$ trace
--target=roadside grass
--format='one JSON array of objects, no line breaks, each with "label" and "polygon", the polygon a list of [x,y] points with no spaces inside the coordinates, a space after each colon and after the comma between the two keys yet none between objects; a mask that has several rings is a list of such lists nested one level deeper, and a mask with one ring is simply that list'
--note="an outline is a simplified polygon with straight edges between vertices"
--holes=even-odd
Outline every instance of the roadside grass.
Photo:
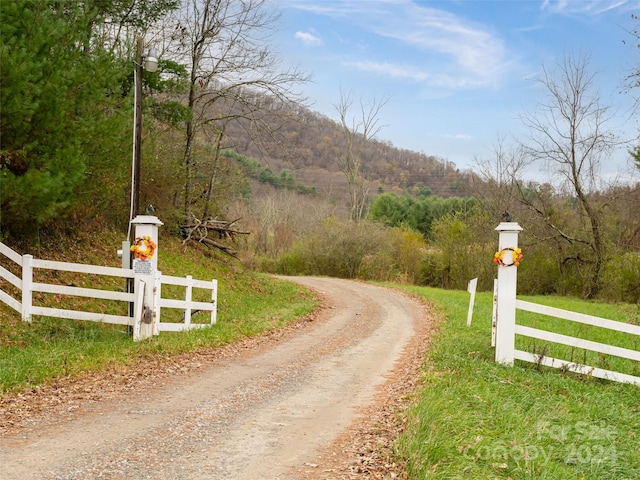
[{"label": "roadside grass", "polygon": [[[469,295],[465,292],[395,285],[435,303],[443,319],[425,362],[425,388],[417,393],[403,434],[394,444],[398,459],[406,465],[409,479],[540,479],[627,480],[640,478],[640,388],[578,376],[519,361],[513,369],[495,364],[490,344],[492,299],[489,293],[478,293],[471,327],[465,326]],[[134,343],[123,326],[36,317],[31,324],[21,322],[13,312],[0,306],[0,385],[2,396],[51,382],[57,378],[145,361],[149,356],[166,357],[197,350],[214,348],[295,321],[316,308],[316,300],[301,286],[245,271],[228,257],[183,247],[178,240],[163,240],[160,268],[164,274],[219,281],[218,322],[214,327],[182,333],[165,332],[149,341]],[[640,323],[639,307],[634,305],[609,305],[555,297],[519,298],[630,323]],[[638,350],[637,339],[580,326],[572,333],[561,322],[521,311],[517,322],[593,340],[606,336],[607,342]],[[100,311],[116,307],[85,299],[43,299],[39,300]],[[96,287],[95,280],[72,276],[59,279],[63,283]],[[167,288],[166,296],[180,298],[185,290]],[[621,366],[637,376],[637,361]],[[114,252],[95,252],[95,258],[105,258]],[[578,362],[584,358],[579,351],[569,351]],[[611,359],[593,358],[601,366]],[[546,348],[541,345],[527,345],[523,348]],[[204,290],[199,299],[207,301]]]},{"label": "roadside grass", "polygon": [[[444,319],[433,341],[424,369],[425,388],[418,393],[410,410],[406,429],[395,445],[396,456],[406,465],[409,479],[537,479],[628,480],[640,478],[640,387],[588,378],[519,361],[512,368],[494,364],[494,350],[490,347],[491,331],[492,295],[478,292],[471,328],[466,326],[469,293],[417,287],[401,287],[434,302]],[[638,322],[638,307],[633,305],[609,305],[555,297],[519,298],[616,320]],[[549,320],[531,315],[521,321],[535,323],[540,329]],[[616,337],[615,341],[632,349],[634,340]],[[556,321],[552,329],[561,333],[569,333]],[[593,332],[579,331],[590,339]]]},{"label": "roadside grass", "polygon": [[[51,382],[60,377],[145,361],[150,355],[169,357],[187,352],[218,347],[245,337],[255,336],[269,330],[298,320],[316,308],[316,299],[302,287],[267,276],[246,271],[231,259],[215,252],[207,252],[182,246],[178,240],[163,239],[159,268],[164,274],[179,276],[191,275],[194,279],[218,279],[218,297],[217,324],[211,327],[180,333],[164,332],[148,341],[133,343],[126,326],[40,317],[35,316],[31,323],[22,322],[14,311],[5,306],[0,306],[0,393],[5,395]],[[38,301],[65,308],[104,312],[122,311],[123,305],[114,306],[114,302],[72,297],[58,298],[43,297]],[[114,289],[113,279],[106,277],[101,285],[99,277],[88,278],[75,274],[65,276],[62,281],[68,284]],[[162,292],[164,298],[181,298],[184,294],[184,286]],[[166,309],[163,313],[163,321],[168,320],[167,316],[173,315],[173,321],[179,321],[183,313]],[[194,298],[203,301],[210,300],[210,292],[194,290]],[[193,322],[207,323],[210,318],[208,314],[195,314]],[[116,288],[125,289],[124,280],[119,279]],[[111,266],[118,266],[116,258]]]}]

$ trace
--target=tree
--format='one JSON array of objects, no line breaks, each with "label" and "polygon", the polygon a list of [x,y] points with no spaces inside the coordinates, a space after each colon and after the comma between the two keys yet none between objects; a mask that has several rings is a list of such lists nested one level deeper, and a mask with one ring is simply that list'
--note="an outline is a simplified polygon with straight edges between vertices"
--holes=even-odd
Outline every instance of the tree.
[{"label": "tree", "polygon": [[421,196],[414,198],[408,195],[400,196],[393,192],[387,192],[379,195],[372,201],[368,214],[368,218],[375,222],[383,224],[388,227],[398,227],[405,226],[419,232],[427,239],[431,236],[432,224],[437,220],[448,215],[458,214],[463,219],[476,205],[476,199],[453,197],[444,199],[436,196]]},{"label": "tree", "polygon": [[[250,136],[261,129],[268,131],[273,127],[265,120],[283,111],[285,106],[304,99],[294,89],[296,85],[309,79],[296,69],[280,69],[279,60],[269,46],[269,39],[277,18],[268,8],[267,0],[187,0],[172,24],[167,51],[186,65],[190,74],[187,105],[191,115],[185,125],[183,156],[185,175],[182,196],[184,216],[192,215],[196,206],[205,214],[211,210],[212,189],[224,179],[220,172],[222,150],[234,146],[229,134],[229,123],[238,122]],[[211,160],[201,148],[206,142],[216,146]]]},{"label": "tree", "polygon": [[[625,84],[624,86],[626,91],[631,92],[640,87],[640,68],[635,68],[629,72],[625,79]],[[632,47],[640,49],[640,17],[635,14],[631,14],[631,20],[637,24],[626,32],[632,37],[632,41],[636,43]],[[640,103],[640,96],[637,96],[635,100],[636,109]],[[627,41],[623,39],[623,43],[627,44]]]},{"label": "tree", "polygon": [[474,194],[476,198],[480,199],[484,208],[490,216],[494,218],[496,222],[501,220],[501,215],[506,211],[510,212],[515,221],[517,221],[518,191],[518,186],[522,184],[522,174],[527,162],[521,146],[508,145],[503,137],[498,139],[493,146],[493,156],[487,159],[475,158],[474,174],[468,177],[469,188]]},{"label": "tree", "polygon": [[[636,92],[639,87],[640,89],[640,68],[635,68],[625,77],[625,90],[630,93]],[[636,43],[632,46],[638,49],[637,54],[640,50],[640,17],[635,14],[631,14],[631,20],[637,24],[627,32]],[[640,146],[637,146],[629,151],[631,157],[637,169],[640,170]],[[637,109],[640,104],[640,95],[637,95],[635,99],[635,108]],[[623,43],[627,43],[627,41],[623,39]]]},{"label": "tree", "polygon": [[115,30],[134,24],[140,27],[144,22],[142,14],[154,13],[155,18],[175,4],[175,0],[126,0],[118,2],[62,0],[51,2],[36,0],[8,0],[0,2],[0,63],[1,127],[0,152],[0,228],[5,233],[25,231],[52,223],[60,224],[66,218],[84,219],[105,212],[125,212],[113,195],[128,179],[130,128],[130,103],[128,98],[131,57],[123,58],[114,46],[123,44],[105,25],[111,25]]},{"label": "tree", "polygon": [[[608,108],[602,105],[594,81],[596,75],[588,71],[589,57],[567,55],[555,71],[550,71],[543,67],[543,74],[539,81],[545,92],[545,99],[536,113],[526,113],[523,117],[524,123],[531,131],[530,142],[523,146],[524,152],[532,161],[544,162],[548,171],[556,175],[567,195],[574,198],[575,214],[583,226],[574,232],[564,231],[547,219],[547,228],[575,248],[583,245],[587,247],[587,252],[576,252],[562,260],[565,264],[571,261],[592,266],[586,296],[593,299],[599,291],[605,250],[600,209],[595,195],[600,164],[617,144],[616,136],[606,127],[609,117]],[[528,196],[522,190],[520,198],[535,214],[544,217],[545,211],[538,207],[533,198]]]},{"label": "tree", "polygon": [[629,152],[634,162],[637,169],[640,170],[640,146],[639,146]]},{"label": "tree", "polygon": [[338,114],[341,131],[345,141],[345,147],[337,160],[338,167],[345,177],[348,185],[350,214],[351,220],[358,221],[364,218],[370,186],[366,173],[363,168],[363,150],[366,144],[378,134],[382,127],[379,123],[379,113],[388,100],[384,98],[380,100],[374,99],[367,103],[360,99],[359,117],[350,117],[350,111],[353,106],[354,101],[351,95],[342,93],[340,101],[335,107]]},{"label": "tree", "polygon": [[[2,116],[0,122],[2,133],[0,149],[1,180],[0,205],[2,212],[2,229],[16,231],[40,226],[68,211],[78,201],[77,192],[91,170],[87,153],[104,144],[100,135],[112,131],[120,131],[123,124],[117,110],[120,100],[114,93],[118,86],[109,70],[113,66],[107,53],[97,48],[87,48],[91,43],[90,26],[99,13],[97,9],[71,1],[62,1],[51,4],[35,0],[11,1],[0,2],[1,29],[0,76]],[[116,106],[114,114],[104,115],[109,107]]]},{"label": "tree", "polygon": [[376,196],[371,205],[368,214],[368,218],[379,223],[381,223],[388,227],[393,227],[408,223],[409,214],[409,210],[413,203],[412,199],[407,196],[400,196],[393,192],[386,192]]}]

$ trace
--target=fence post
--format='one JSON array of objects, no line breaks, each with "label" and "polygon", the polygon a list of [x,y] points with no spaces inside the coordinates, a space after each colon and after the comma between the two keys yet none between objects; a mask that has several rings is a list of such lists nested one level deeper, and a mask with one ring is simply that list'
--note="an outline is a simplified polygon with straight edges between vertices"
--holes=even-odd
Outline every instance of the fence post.
[{"label": "fence post", "polygon": [[217,322],[217,298],[218,282],[215,278],[212,281],[212,300],[211,300],[215,308],[212,310],[211,315],[211,324],[216,324]]},{"label": "fence post", "polygon": [[141,278],[136,278],[133,289],[135,297],[134,303],[132,336],[134,341],[140,341],[147,337],[140,336],[146,333],[142,331],[145,300],[146,284]]},{"label": "fence post", "polygon": [[492,332],[491,347],[495,347],[496,345],[497,318],[497,279],[494,279],[493,289],[492,306]]},{"label": "fence post", "polygon": [[153,335],[158,336],[160,332],[159,325],[160,327],[162,309],[160,304],[162,297],[162,272],[156,271],[154,286],[155,285],[154,291],[155,290],[154,302],[156,315],[155,316],[155,320],[153,323]]},{"label": "fence post", "polygon": [[22,320],[28,322],[32,322],[32,304],[33,296],[32,292],[33,276],[33,255],[22,255],[22,278],[21,282],[22,290],[21,304],[22,308]]},{"label": "fence post", "polygon": [[189,328],[191,324],[192,303],[193,287],[193,280],[191,275],[187,275],[186,280],[187,284],[185,294],[185,304],[186,304],[184,312],[184,323],[187,328]]},{"label": "fence post", "polygon": [[164,225],[156,216],[138,215],[131,222],[135,227],[135,239],[132,243],[133,259],[134,282],[137,288],[141,279],[146,285],[143,300],[143,311],[139,334],[134,340],[143,340],[151,337],[154,333],[156,318],[156,310],[155,299],[157,262],[159,249],[158,244],[158,227]]},{"label": "fence post", "polygon": [[498,251],[504,254],[502,264],[498,264],[497,309],[497,321],[495,361],[508,365],[514,365],[515,335],[516,296],[517,278],[517,267],[514,263],[514,250],[518,248],[518,235],[522,228],[515,222],[501,222],[496,229],[499,233],[499,242]]}]

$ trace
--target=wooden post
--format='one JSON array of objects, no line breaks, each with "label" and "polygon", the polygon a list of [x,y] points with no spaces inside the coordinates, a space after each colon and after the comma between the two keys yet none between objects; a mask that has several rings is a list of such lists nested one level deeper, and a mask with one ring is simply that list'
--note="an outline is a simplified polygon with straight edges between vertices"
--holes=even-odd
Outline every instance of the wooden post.
[{"label": "wooden post", "polygon": [[142,42],[142,37],[136,38],[136,57],[134,66],[135,92],[134,97],[135,101],[134,110],[134,126],[132,178],[132,191],[131,222],[138,215],[139,211],[140,187],[141,142],[142,128],[142,103],[143,89]]},{"label": "wooden post", "polygon": [[133,324],[132,333],[134,341],[138,341],[148,337],[146,330],[143,333],[143,324],[142,323],[145,303],[146,283],[140,278],[136,278],[135,282],[134,291],[135,296],[133,316]]},{"label": "wooden post", "polygon": [[498,250],[504,253],[503,265],[498,265],[497,314],[496,348],[495,357],[496,362],[512,366],[514,362],[515,336],[516,294],[517,280],[517,267],[514,263],[514,250],[518,248],[518,233],[523,230],[516,222],[503,222],[495,229],[499,232],[499,243]]},{"label": "wooden post", "polygon": [[138,289],[139,281],[144,282],[145,286],[143,300],[142,310],[139,330],[134,328],[134,341],[143,340],[152,336],[158,329],[156,325],[157,320],[156,309],[156,276],[158,255],[159,251],[158,242],[158,226],[164,225],[157,217],[146,215],[138,215],[131,222],[135,227],[135,239],[132,245],[136,246],[136,241],[149,237],[156,246],[155,251],[149,258],[136,258],[135,253],[132,267],[134,271],[134,284]]},{"label": "wooden post", "polygon": [[153,335],[158,336],[160,332],[159,326],[161,321],[161,313],[162,309],[159,308],[162,295],[161,287],[162,285],[162,272],[156,270],[154,284],[154,296],[155,316],[155,320],[153,323]]},{"label": "wooden post", "polygon": [[467,319],[467,326],[471,326],[473,310],[474,306],[476,290],[477,290],[477,282],[478,278],[477,277],[469,281],[467,290],[470,294],[470,300]]},{"label": "wooden post", "polygon": [[495,347],[496,345],[497,318],[497,279],[494,279],[493,289],[492,304],[492,332],[491,347]]}]

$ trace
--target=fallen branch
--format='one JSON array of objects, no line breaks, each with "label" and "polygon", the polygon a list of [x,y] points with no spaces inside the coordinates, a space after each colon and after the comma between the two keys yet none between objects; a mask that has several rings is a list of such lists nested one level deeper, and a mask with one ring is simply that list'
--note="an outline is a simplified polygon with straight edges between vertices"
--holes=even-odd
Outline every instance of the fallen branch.
[{"label": "fallen branch", "polygon": [[190,217],[185,224],[180,226],[184,238],[183,245],[190,241],[195,241],[211,248],[216,248],[237,259],[237,251],[226,245],[215,240],[226,239],[236,243],[238,235],[247,235],[251,232],[242,231],[235,228],[234,225],[239,219],[234,220],[230,222],[223,221],[212,218],[202,221],[194,217]]}]

